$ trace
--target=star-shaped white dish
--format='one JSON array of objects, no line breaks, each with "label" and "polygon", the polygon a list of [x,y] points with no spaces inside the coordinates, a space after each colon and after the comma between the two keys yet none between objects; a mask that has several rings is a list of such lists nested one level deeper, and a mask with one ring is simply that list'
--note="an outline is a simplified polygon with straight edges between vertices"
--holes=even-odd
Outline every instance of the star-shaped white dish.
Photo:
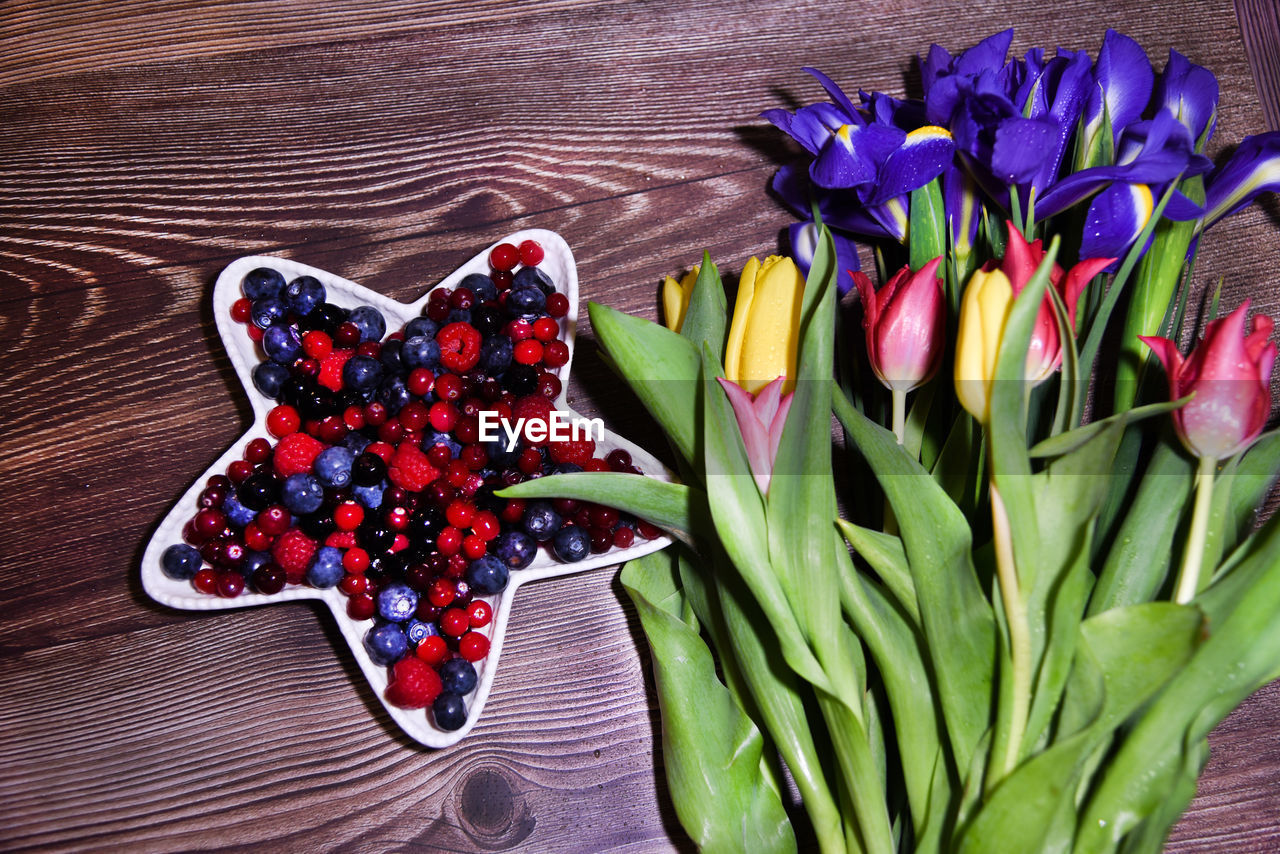
[{"label": "star-shaped white dish", "polygon": [[[578,563],[561,563],[541,548],[530,567],[512,571],[507,588],[495,597],[485,597],[492,605],[494,618],[486,630],[491,641],[489,655],[477,663],[477,688],[465,698],[468,713],[465,725],[451,732],[435,726],[429,711],[402,709],[385,701],[389,668],[373,663],[362,640],[375,621],[351,619],[346,610],[347,597],[336,587],[327,590],[292,585],[277,594],[267,595],[246,591],[234,599],[199,593],[190,582],[171,579],[161,571],[160,556],[168,546],[182,541],[182,528],[198,511],[198,500],[209,476],[225,474],[229,463],[241,458],[246,444],[260,436],[275,444],[266,427],[267,414],[277,403],[254,387],[250,374],[261,358],[257,345],[249,338],[243,325],[231,319],[231,305],[242,296],[241,283],[245,274],[256,267],[270,267],[280,271],[288,282],[301,275],[312,275],[325,286],[328,301],[346,308],[369,304],[384,313],[389,334],[423,312],[430,290],[411,304],[402,304],[331,273],[290,260],[266,256],[248,256],[234,261],[220,274],[213,291],[213,309],[220,336],[256,416],[252,427],[189,488],[156,529],[143,556],[141,572],[144,589],[156,601],[172,608],[207,611],[311,599],[326,602],[353,656],[391,717],[413,739],[432,748],[454,744],[471,730],[482,712],[495,676],[513,599],[522,585],[528,582],[618,564],[668,546],[669,539],[638,540],[630,547],[591,555]],[[570,361],[556,371],[563,389],[554,406],[576,417],[566,400],[578,312],[578,285],[576,267],[569,247],[557,233],[533,228],[513,233],[493,245],[535,240],[546,254],[539,266],[569,300],[569,312],[562,320],[561,336],[570,350]],[[618,448],[626,450],[645,474],[667,480],[672,476],[661,463],[643,449],[609,431],[597,445],[597,456]],[[489,273],[489,246],[436,286],[453,288],[470,273]]]}]

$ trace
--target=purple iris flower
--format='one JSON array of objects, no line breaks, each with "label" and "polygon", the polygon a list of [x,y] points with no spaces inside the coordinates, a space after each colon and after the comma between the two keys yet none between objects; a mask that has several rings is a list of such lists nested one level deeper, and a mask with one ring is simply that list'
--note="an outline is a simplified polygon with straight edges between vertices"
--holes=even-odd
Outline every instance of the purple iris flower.
[{"label": "purple iris flower", "polygon": [[1109,28],[1104,37],[1094,69],[1095,86],[1090,93],[1083,110],[1084,128],[1083,151],[1093,149],[1095,139],[1102,129],[1104,110],[1111,127],[1111,138],[1108,142],[1108,152],[1113,156],[1124,128],[1140,119],[1151,100],[1155,75],[1145,52],[1136,41]]},{"label": "purple iris flower", "polygon": [[1227,161],[1206,179],[1206,197],[1204,225],[1205,230],[1222,218],[1238,211],[1249,204],[1260,194],[1266,192],[1280,192],[1280,132],[1270,132],[1246,137]]},{"label": "purple iris flower", "polygon": [[1177,51],[1171,50],[1169,60],[1155,87],[1155,103],[1169,110],[1187,129],[1195,143],[1196,151],[1203,151],[1216,126],[1216,114],[1219,91],[1216,77],[1212,72],[1191,62]]},{"label": "purple iris flower", "polygon": [[[790,254],[804,276],[808,276],[817,245],[819,230],[813,221],[793,223],[789,228]],[[843,297],[852,288],[854,283],[850,274],[860,270],[860,261],[854,241],[838,231],[831,230],[836,256],[836,269],[838,294]]]}]

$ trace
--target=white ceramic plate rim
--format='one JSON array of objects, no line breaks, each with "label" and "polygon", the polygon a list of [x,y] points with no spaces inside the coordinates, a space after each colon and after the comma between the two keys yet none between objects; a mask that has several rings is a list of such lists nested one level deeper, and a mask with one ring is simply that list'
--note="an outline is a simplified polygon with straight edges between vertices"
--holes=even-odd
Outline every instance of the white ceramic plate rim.
[{"label": "white ceramic plate rim", "polygon": [[[189,582],[167,578],[160,568],[161,553],[170,545],[182,541],[182,527],[196,512],[199,496],[209,476],[225,473],[228,464],[241,457],[245,446],[256,437],[271,439],[264,422],[275,401],[262,394],[252,383],[251,372],[263,357],[242,326],[230,317],[231,305],[242,296],[241,283],[245,274],[258,267],[274,267],[289,281],[301,275],[315,276],[325,287],[327,300],[348,309],[363,304],[376,306],[386,318],[388,333],[396,330],[421,313],[432,289],[455,286],[470,273],[489,273],[488,254],[496,244],[536,240],[546,253],[539,266],[569,299],[570,310],[563,320],[561,338],[569,347],[571,360],[557,371],[563,387],[555,407],[575,415],[566,400],[578,314],[578,284],[576,266],[569,247],[557,233],[541,229],[527,229],[510,234],[491,245],[411,304],[397,302],[334,274],[289,259],[258,255],[239,258],[223,269],[213,289],[213,311],[222,342],[252,406],[255,418],[252,427],[192,484],[157,527],[143,555],[141,570],[143,587],[152,599],[171,608],[209,611],[301,600],[319,600],[327,604],[357,663],[389,715],[411,738],[426,746],[438,748],[454,744],[470,732],[486,704],[497,669],[514,596],[523,583],[615,565],[663,548],[671,542],[664,537],[589,557],[578,563],[559,563],[542,551],[528,569],[512,571],[508,587],[496,597],[487,597],[495,612],[488,630],[491,643],[489,655],[479,663],[477,688],[467,698],[467,721],[459,730],[447,731],[435,726],[428,711],[398,708],[385,700],[389,669],[372,661],[362,641],[373,620],[355,621],[346,614],[346,597],[336,588],[322,590],[304,586],[290,587],[273,596],[247,592],[232,600],[198,593]],[[603,441],[597,443],[598,453],[622,447],[647,474],[669,481],[673,475],[648,452],[614,433],[607,432]]]}]

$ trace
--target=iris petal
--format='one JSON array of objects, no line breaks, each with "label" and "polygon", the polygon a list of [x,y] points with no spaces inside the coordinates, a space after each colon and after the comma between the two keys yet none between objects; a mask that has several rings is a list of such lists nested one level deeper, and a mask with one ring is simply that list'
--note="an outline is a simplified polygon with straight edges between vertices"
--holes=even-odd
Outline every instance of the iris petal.
[{"label": "iris petal", "polygon": [[905,194],[925,185],[940,175],[953,158],[955,147],[949,133],[941,128],[930,126],[913,131],[907,135],[905,143],[891,154],[880,169],[878,185],[866,201],[871,205],[880,205],[891,198]]},{"label": "iris petal", "polygon": [[1260,193],[1280,191],[1280,132],[1270,132],[1246,137],[1226,164],[1208,178],[1206,190],[1206,227],[1250,204]]},{"label": "iris petal", "polygon": [[1086,258],[1121,257],[1135,241],[1153,212],[1153,196],[1147,185],[1116,183],[1105,189],[1094,198],[1087,213],[1080,250],[1080,256]]},{"label": "iris petal", "polygon": [[1108,28],[1095,67],[1101,94],[1097,119],[1101,121],[1101,104],[1105,103],[1113,131],[1113,144],[1125,127],[1140,118],[1150,100],[1154,82],[1154,73],[1146,53],[1135,40]]}]

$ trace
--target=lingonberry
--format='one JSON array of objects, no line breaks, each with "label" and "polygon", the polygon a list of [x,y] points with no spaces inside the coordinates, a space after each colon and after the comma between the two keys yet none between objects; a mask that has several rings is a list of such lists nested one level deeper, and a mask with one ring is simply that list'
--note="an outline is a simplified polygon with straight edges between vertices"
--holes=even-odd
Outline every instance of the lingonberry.
[{"label": "lingonberry", "polygon": [[521,260],[520,251],[510,243],[500,243],[491,250],[489,257],[490,266],[496,271],[511,271]]}]

